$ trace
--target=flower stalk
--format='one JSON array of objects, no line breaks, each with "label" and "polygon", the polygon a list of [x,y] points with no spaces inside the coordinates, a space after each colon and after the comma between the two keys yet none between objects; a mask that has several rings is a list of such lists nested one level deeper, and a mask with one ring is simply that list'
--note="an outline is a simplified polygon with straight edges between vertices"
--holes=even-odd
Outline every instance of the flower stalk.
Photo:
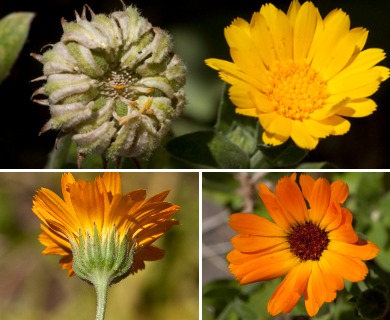
[{"label": "flower stalk", "polygon": [[97,281],[94,285],[96,293],[97,299],[97,304],[96,315],[95,319],[98,320],[103,320],[105,315],[107,301],[108,287],[109,289],[108,283],[108,279],[98,279],[101,281]]}]

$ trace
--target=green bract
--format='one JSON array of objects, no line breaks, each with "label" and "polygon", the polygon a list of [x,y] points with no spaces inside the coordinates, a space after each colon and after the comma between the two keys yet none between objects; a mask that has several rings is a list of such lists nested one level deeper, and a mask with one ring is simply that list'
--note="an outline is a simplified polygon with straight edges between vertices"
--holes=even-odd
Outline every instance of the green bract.
[{"label": "green bract", "polygon": [[[44,132],[50,129],[59,130],[61,134],[70,134],[76,143],[79,156],[83,157],[89,154],[103,155],[106,160],[116,160],[121,157],[144,158],[149,156],[170,129],[172,119],[180,115],[185,104],[184,87],[186,69],[182,61],[173,51],[173,46],[170,36],[164,31],[153,26],[139,14],[136,8],[130,6],[108,16],[101,14],[94,14],[89,7],[85,6],[81,15],[76,14],[76,22],[61,21],[64,32],[61,40],[41,55],[31,55],[43,64],[43,76],[34,80],[46,80],[45,84],[33,93],[33,97],[44,94],[46,99],[35,99],[36,102],[50,107],[51,118],[40,132]],[[91,16],[89,21],[86,16],[87,8]]]}]

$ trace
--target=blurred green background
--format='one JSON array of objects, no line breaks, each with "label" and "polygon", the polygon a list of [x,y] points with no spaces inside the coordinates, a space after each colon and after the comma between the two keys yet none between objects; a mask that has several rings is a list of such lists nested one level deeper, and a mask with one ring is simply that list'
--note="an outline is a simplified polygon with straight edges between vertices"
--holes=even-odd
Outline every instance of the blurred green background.
[{"label": "blurred green background", "polygon": [[[40,229],[40,221],[31,211],[33,194],[41,187],[49,188],[61,196],[60,181],[62,173],[28,172],[0,172],[0,320],[30,320],[95,319],[95,295],[94,288],[76,277],[68,277],[66,271],[59,269],[59,256],[45,256],[40,253],[44,248],[37,240]],[[181,206],[181,210],[174,215],[180,222],[180,226],[175,226],[155,243],[165,250],[165,257],[161,260],[153,262],[146,262],[146,268],[109,288],[106,320],[142,319],[198,319],[199,281],[198,269],[199,263],[198,242],[199,228],[199,182],[198,173],[182,172],[153,172],[149,173],[121,173],[123,194],[135,189],[146,189],[148,198],[162,191],[171,190],[166,200]],[[75,178],[90,181],[102,173],[86,172],[74,172]]]},{"label": "blurred green background", "polygon": [[[238,16],[250,21],[252,13],[259,10],[262,4],[271,2],[286,12],[291,0],[266,1],[262,0],[238,1],[206,0],[190,0],[178,2],[171,0],[160,1],[154,0],[125,0],[126,4],[134,4],[151,23],[172,33],[176,50],[188,66],[188,80],[185,88],[188,102],[184,114],[173,125],[173,137],[196,131],[212,129],[215,123],[218,104],[223,88],[223,83],[218,77],[216,72],[204,64],[204,58],[217,58],[230,60],[229,50],[222,31]],[[58,41],[62,33],[60,19],[74,20],[74,9],[80,12],[84,3],[88,3],[96,13],[108,13],[122,8],[120,1],[96,0],[44,0],[36,1],[14,0],[1,2],[0,9],[0,18],[13,11],[31,11],[36,13],[27,41],[10,75],[0,86],[0,96],[2,100],[4,124],[0,128],[0,146],[7,151],[0,159],[0,168],[43,168],[47,160],[47,155],[52,148],[57,134],[53,130],[38,137],[38,133],[49,118],[49,110],[30,101],[31,94],[39,87],[39,83],[30,83],[30,80],[40,76],[42,72],[42,65],[29,56],[31,52],[39,53],[44,46]],[[318,147],[307,156],[306,162],[328,161],[341,168],[390,168],[390,156],[387,151],[390,138],[387,121],[390,117],[390,109],[386,107],[390,101],[390,80],[384,82],[379,90],[373,97],[378,105],[378,110],[369,117],[351,119],[352,125],[350,131],[344,136],[330,137],[320,142]],[[388,35],[390,24],[388,17],[390,10],[390,1],[376,0],[329,0],[325,1],[313,0],[323,17],[335,8],[341,8],[350,15],[352,27],[364,27],[370,30],[366,47],[379,47],[390,53],[390,39]],[[184,167],[190,164],[174,162],[170,167]],[[381,64],[390,67],[389,59],[385,59]],[[161,163],[157,167],[161,168],[165,165]]]},{"label": "blurred green background", "polygon": [[[258,195],[258,182],[267,184],[274,193],[275,184],[280,177],[291,174],[284,172],[268,173],[264,172],[248,173],[243,172],[231,173],[205,172],[203,176],[202,183],[203,196],[202,211],[202,270],[203,298],[202,302],[203,312],[203,320],[221,319],[235,319],[258,320],[271,319],[266,308],[269,299],[281,280],[279,279],[240,286],[230,273],[227,267],[226,255],[232,248],[230,241],[231,237],[236,234],[227,224],[230,214],[238,212],[254,213],[271,220],[269,215]],[[380,252],[375,259],[366,262],[371,271],[365,281],[355,284],[345,281],[345,290],[339,291],[335,302],[329,304],[325,303],[314,319],[329,320],[346,320],[359,319],[355,306],[357,298],[363,289],[379,287],[389,307],[390,292],[390,172],[327,172],[319,173],[311,172],[310,175],[316,178],[320,176],[326,177],[329,181],[342,180],[348,184],[350,193],[345,205],[354,215],[353,225],[355,230],[362,237],[366,237],[380,247]],[[292,319],[308,319],[302,298],[289,315],[280,315],[273,318],[281,320]],[[374,306],[380,299],[374,299],[373,304],[375,310],[384,312],[383,307]],[[387,314],[376,319],[390,319],[390,310]],[[365,305],[365,310],[370,306]]]}]

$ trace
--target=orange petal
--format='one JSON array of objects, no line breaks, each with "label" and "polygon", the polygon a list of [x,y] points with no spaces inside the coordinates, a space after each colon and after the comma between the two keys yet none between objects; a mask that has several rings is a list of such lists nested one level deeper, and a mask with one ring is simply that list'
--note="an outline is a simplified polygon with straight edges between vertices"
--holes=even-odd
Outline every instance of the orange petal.
[{"label": "orange petal", "polygon": [[71,246],[69,240],[65,236],[51,228],[47,228],[45,225],[41,224],[41,228],[44,232],[39,235],[39,240],[43,245],[47,247],[44,252],[44,254],[57,254],[61,255],[68,254],[71,250]]},{"label": "orange petal", "polygon": [[239,265],[230,264],[229,269],[235,276],[240,282],[240,284],[245,284],[277,278],[282,276],[289,272],[293,267],[299,263],[299,261],[288,249],[279,251],[256,258]]},{"label": "orange petal", "polygon": [[319,178],[315,181],[309,202],[310,210],[310,217],[314,224],[319,224],[322,219],[326,213],[328,208],[331,195],[331,191],[329,182],[323,178]]},{"label": "orange petal", "polygon": [[357,282],[363,280],[366,276],[368,272],[367,266],[359,259],[343,255],[333,251],[329,250],[325,250],[322,255],[321,260],[326,259],[330,266],[338,273],[344,278],[352,282]]},{"label": "orange petal", "polygon": [[311,317],[315,316],[318,312],[319,309],[325,301],[327,288],[321,270],[317,261],[312,262],[312,269],[305,292],[305,304],[308,315]]},{"label": "orange petal", "polygon": [[73,256],[71,255],[67,255],[62,257],[59,262],[62,269],[64,270],[68,270],[68,275],[69,277],[74,275],[74,272],[72,268],[73,262]]},{"label": "orange petal", "polygon": [[315,179],[311,176],[307,174],[301,174],[299,177],[299,183],[301,187],[303,195],[308,202],[311,198],[311,194],[314,187],[315,181]]},{"label": "orange petal", "polygon": [[286,276],[282,282],[277,288],[273,294],[268,302],[267,308],[269,313],[274,316],[282,312],[287,313],[291,311],[298,301],[302,295],[305,289],[309,277],[311,272],[311,260],[299,264],[292,269]]},{"label": "orange petal", "polygon": [[[98,231],[102,232],[103,225],[108,222],[104,222],[107,198],[106,202],[107,193],[103,194],[99,189],[98,182],[100,178],[96,178],[95,182],[87,182],[81,181],[69,186],[70,196],[74,211],[80,220],[82,227],[84,231],[90,230],[91,232],[94,228],[95,223]],[[100,187],[104,187],[102,183],[100,183]]]},{"label": "orange petal", "polygon": [[276,193],[279,200],[281,204],[291,215],[295,219],[298,224],[304,224],[308,215],[307,207],[301,191],[297,183],[292,180],[288,177],[282,177],[278,182],[276,186]]},{"label": "orange petal", "polygon": [[341,224],[340,225],[337,229],[331,230],[328,235],[329,239],[342,241],[350,243],[354,243],[358,241],[358,237],[354,230],[353,231],[352,222],[352,215],[349,210],[345,208],[341,208],[342,220]]},{"label": "orange petal", "polygon": [[344,203],[348,196],[349,192],[348,185],[342,181],[340,180],[336,180],[338,181],[334,181],[331,185],[331,201],[334,201],[340,204]]},{"label": "orange petal", "polygon": [[336,296],[336,290],[342,290],[344,287],[344,281],[342,277],[337,271],[333,269],[327,260],[321,258],[318,263],[325,281],[326,287],[326,297],[325,302],[329,302],[333,301]]},{"label": "orange petal", "polygon": [[70,173],[64,173],[62,176],[61,181],[61,185],[63,197],[66,204],[71,207],[70,197],[68,185],[71,184],[75,183],[75,180],[72,174]]},{"label": "orange petal", "polygon": [[119,194],[121,193],[121,178],[119,173],[117,172],[105,172],[103,175],[103,179],[107,192],[111,192],[112,195]]},{"label": "orange petal", "polygon": [[283,208],[280,203],[277,197],[271,192],[267,186],[263,184],[259,184],[259,195],[263,202],[268,212],[277,225],[279,226],[287,232],[291,230],[292,225],[295,225],[296,223],[295,219],[287,212]]},{"label": "orange petal", "polygon": [[372,243],[363,239],[359,239],[357,243],[352,243],[354,244],[333,240],[329,242],[328,249],[329,250],[336,252],[340,254],[364,260],[368,260],[372,259],[376,257],[379,251],[379,247]]},{"label": "orange petal", "polygon": [[257,236],[242,234],[238,234],[232,238],[231,242],[234,248],[244,253],[247,252],[247,253],[261,251],[268,253],[274,250],[279,250],[290,247],[286,237],[267,237]]},{"label": "orange petal", "polygon": [[36,195],[33,200],[33,212],[44,222],[48,219],[54,219],[64,225],[70,231],[77,232],[79,224],[78,218],[74,214],[72,208],[67,205],[59,196],[50,190],[45,188],[42,188],[38,190]]},{"label": "orange petal", "polygon": [[280,227],[266,219],[258,216],[254,214],[241,213],[237,213],[230,216],[229,224],[232,229],[236,231],[241,233],[248,234],[270,237],[283,237],[287,235]]},{"label": "orange petal", "polygon": [[335,229],[339,227],[343,220],[343,214],[342,216],[340,205],[335,202],[331,202],[329,206],[328,207],[327,211],[324,216],[319,225],[321,229],[323,229],[328,232]]}]

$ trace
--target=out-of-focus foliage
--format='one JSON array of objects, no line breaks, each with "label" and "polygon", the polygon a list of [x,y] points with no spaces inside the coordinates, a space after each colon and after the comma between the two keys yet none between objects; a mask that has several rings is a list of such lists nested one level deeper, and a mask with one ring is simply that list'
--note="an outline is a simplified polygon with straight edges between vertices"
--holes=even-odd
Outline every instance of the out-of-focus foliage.
[{"label": "out-of-focus foliage", "polygon": [[[203,225],[203,229],[208,231],[203,236],[203,252],[208,252],[214,248],[221,248],[223,243],[225,250],[219,250],[219,270],[210,267],[216,260],[216,256],[209,255],[203,257],[203,279],[207,279],[203,284],[203,319],[211,320],[234,319],[272,319],[267,311],[267,302],[281,280],[279,279],[240,286],[228,271],[225,256],[231,248],[226,245],[235,233],[230,231],[226,225],[230,214],[237,212],[250,212],[271,219],[257,194],[257,186],[259,182],[266,183],[272,190],[279,177],[291,174],[285,172],[265,173],[207,173],[203,173],[203,193],[204,201],[203,208],[213,208],[205,204],[210,203],[218,204],[225,214],[224,218],[220,220],[219,228],[225,228],[224,232],[217,232],[217,224],[213,220],[213,226]],[[349,172],[343,173],[335,172],[317,173],[307,173],[317,178],[320,174],[331,181],[340,179],[348,184],[350,193],[345,205],[353,213],[355,230],[362,237],[366,237],[380,247],[380,251],[376,259],[366,262],[370,271],[366,279],[358,283],[351,283],[345,280],[345,289],[338,292],[336,300],[332,303],[325,303],[314,319],[328,320],[359,319],[385,319],[390,316],[389,310],[390,292],[390,174],[381,172]],[[289,315],[279,315],[274,319],[308,319],[302,298]],[[216,216],[218,212],[207,212],[203,211],[203,221],[212,223],[210,217]],[[225,271],[220,268],[223,259]],[[212,237],[212,233],[220,235]]]},{"label": "out-of-focus foliage", "polygon": [[0,20],[0,83],[7,77],[23,46],[27,38],[31,22],[35,14],[30,12],[15,12],[7,15]]},{"label": "out-of-focus foliage", "polygon": [[[9,173],[1,172],[0,178],[0,320],[35,320],[92,319],[95,314],[95,295],[94,288],[76,277],[69,278],[64,270],[59,269],[58,256],[45,256],[41,253],[44,248],[37,239],[40,232],[39,221],[31,210],[33,196],[38,188],[46,187],[61,195],[60,184],[61,173]],[[173,228],[158,241],[157,245],[165,250],[165,257],[161,260],[153,262],[146,262],[146,269],[126,278],[109,289],[106,318],[118,320],[133,319],[147,320],[152,319],[199,319],[198,240],[199,207],[198,198],[198,173],[183,173],[165,172],[163,173],[121,173],[123,192],[144,188],[149,196],[165,190],[171,190],[166,200],[181,205],[181,210],[174,216],[180,221],[180,225]],[[75,173],[75,178],[92,181],[99,173]]]}]

